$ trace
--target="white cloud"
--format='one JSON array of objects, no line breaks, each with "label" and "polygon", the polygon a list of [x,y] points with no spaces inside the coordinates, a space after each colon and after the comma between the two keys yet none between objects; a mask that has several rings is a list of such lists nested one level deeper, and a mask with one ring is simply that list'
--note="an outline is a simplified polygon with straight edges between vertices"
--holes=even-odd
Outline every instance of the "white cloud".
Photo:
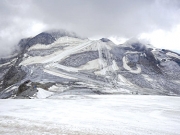
[{"label": "white cloud", "polygon": [[126,42],[128,39],[129,38],[115,36],[110,36],[109,39],[114,42],[114,43],[118,45],[118,44],[122,44]]},{"label": "white cloud", "polygon": [[[6,54],[11,51],[13,46],[22,38],[33,36],[45,30],[50,29],[64,29],[68,31],[73,31],[80,35],[84,37],[110,37],[111,40],[118,44],[124,43],[127,39],[141,35],[141,37],[149,38],[152,44],[159,47],[163,48],[167,48],[167,42],[170,49],[177,49],[178,38],[174,38],[179,32],[175,28],[171,31],[169,31],[172,27],[180,23],[180,1],[178,0],[119,0],[110,0],[112,1],[104,0],[91,0],[87,1],[81,0],[76,1],[68,0],[28,0],[24,1],[20,0],[0,0],[0,48],[4,48],[8,51],[0,51],[0,57]],[[163,38],[166,38],[166,43],[163,43]],[[169,44],[173,41],[173,45]]]},{"label": "white cloud", "polygon": [[32,21],[34,22],[31,22],[31,24],[28,30],[26,30],[25,35],[28,36],[34,36],[42,32],[46,29],[47,29],[47,25],[41,22],[36,21]]},{"label": "white cloud", "polygon": [[178,51],[179,53],[180,49],[180,24],[174,27],[169,31],[164,30],[160,29],[154,31],[149,33],[143,33],[139,35],[139,39],[145,39],[149,41],[152,45],[158,48],[170,49],[171,50]]}]

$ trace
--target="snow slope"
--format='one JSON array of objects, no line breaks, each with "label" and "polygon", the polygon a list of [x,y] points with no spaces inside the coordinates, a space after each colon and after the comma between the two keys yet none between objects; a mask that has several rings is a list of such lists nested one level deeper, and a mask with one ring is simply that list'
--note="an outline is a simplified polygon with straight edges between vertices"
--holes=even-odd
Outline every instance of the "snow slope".
[{"label": "snow slope", "polygon": [[54,94],[52,93],[54,92],[50,92],[41,88],[37,88],[38,91],[36,97],[42,99],[46,98]]},{"label": "snow slope", "polygon": [[82,96],[74,95],[65,95],[57,100],[51,99],[37,100],[39,99],[29,100],[14,100],[10,99],[6,100],[0,100],[0,134],[12,135],[22,135],[26,134],[33,135],[40,135],[44,134],[53,135],[61,134],[66,135],[80,135],[78,134],[87,135],[129,135],[180,135],[180,110],[179,112],[180,104],[180,97],[156,96],[144,96],[136,95],[138,96],[124,95],[86,95]]}]

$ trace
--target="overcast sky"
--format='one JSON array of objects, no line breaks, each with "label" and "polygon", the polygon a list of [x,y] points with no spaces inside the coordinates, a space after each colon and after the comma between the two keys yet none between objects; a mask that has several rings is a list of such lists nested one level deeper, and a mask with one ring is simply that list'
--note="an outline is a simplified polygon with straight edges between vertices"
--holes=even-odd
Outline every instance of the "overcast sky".
[{"label": "overcast sky", "polygon": [[130,38],[136,37],[140,39],[146,39],[153,45],[160,48],[165,48],[178,51],[180,52],[180,0],[0,0],[0,49],[0,56],[7,54],[11,51],[14,46],[20,39],[25,37],[34,36],[39,33],[45,30],[52,29],[64,29],[69,31],[73,31],[79,35],[88,37],[93,39],[96,38],[106,37],[112,39],[116,43],[122,43]]}]

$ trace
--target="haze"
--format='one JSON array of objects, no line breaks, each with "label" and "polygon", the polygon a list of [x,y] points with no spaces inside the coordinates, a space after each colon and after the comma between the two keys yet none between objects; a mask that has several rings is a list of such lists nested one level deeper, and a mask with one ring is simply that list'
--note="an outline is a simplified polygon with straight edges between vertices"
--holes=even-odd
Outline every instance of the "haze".
[{"label": "haze", "polygon": [[82,36],[94,39],[105,37],[109,38],[113,41],[118,44],[122,43],[131,38],[137,37],[136,38],[145,40],[150,43],[156,47],[160,48],[164,48],[180,52],[180,41],[179,37],[180,33],[180,1],[178,0],[110,0],[91,0],[87,1],[81,0],[76,1],[68,0],[25,0],[1,0],[0,3],[0,49],[0,56],[6,56],[10,54],[17,44],[20,39],[25,37],[34,36],[39,33],[46,30],[53,29],[63,29],[75,32]]}]

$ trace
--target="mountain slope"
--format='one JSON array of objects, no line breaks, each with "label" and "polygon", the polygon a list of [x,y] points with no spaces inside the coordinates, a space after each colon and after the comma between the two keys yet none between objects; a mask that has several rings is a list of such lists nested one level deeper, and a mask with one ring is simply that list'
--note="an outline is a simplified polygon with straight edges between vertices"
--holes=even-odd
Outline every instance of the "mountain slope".
[{"label": "mountain slope", "polygon": [[49,98],[61,96],[63,93],[86,94],[84,93],[93,94],[150,94],[173,95],[179,95],[180,93],[179,86],[180,88],[180,55],[174,52],[167,50],[154,48],[149,45],[144,45],[138,42],[127,42],[122,45],[116,45],[108,39],[103,38],[103,39],[93,41],[86,38],[81,38],[74,34],[66,32],[55,31],[51,32],[43,32],[34,37],[21,40],[19,44],[20,50],[18,54],[5,59],[1,59],[0,71],[1,75],[1,87],[0,98],[7,98],[11,97],[20,98],[37,98],[39,88],[53,93]]}]

